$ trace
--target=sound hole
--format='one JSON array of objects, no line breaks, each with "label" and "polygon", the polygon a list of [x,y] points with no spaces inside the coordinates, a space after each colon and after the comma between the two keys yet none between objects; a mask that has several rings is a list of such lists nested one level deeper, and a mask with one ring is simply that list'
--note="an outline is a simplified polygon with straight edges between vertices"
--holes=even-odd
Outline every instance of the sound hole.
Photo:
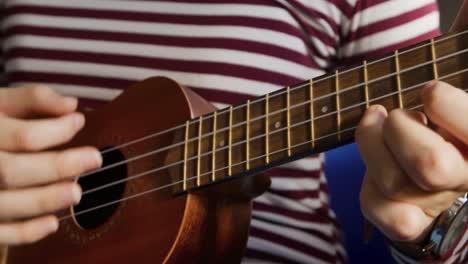
[{"label": "sound hole", "polygon": [[[101,189],[88,193],[83,195],[82,199],[78,205],[74,207],[75,218],[79,226],[85,229],[93,229],[103,224],[112,216],[120,204],[112,202],[122,199],[125,188],[125,182],[120,182],[120,183]],[[127,167],[125,163],[93,174],[79,179],[78,181],[83,191],[83,193],[126,178],[127,174]],[[114,150],[103,154],[103,168],[105,167],[125,160],[124,155],[118,150]]]}]

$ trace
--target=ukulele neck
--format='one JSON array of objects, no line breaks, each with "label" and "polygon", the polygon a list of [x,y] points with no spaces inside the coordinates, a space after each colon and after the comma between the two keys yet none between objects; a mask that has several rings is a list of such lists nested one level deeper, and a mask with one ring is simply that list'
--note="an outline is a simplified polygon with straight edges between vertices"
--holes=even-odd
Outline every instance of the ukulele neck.
[{"label": "ukulele neck", "polygon": [[173,181],[178,183],[176,190],[183,192],[243,175],[257,173],[271,167],[309,155],[338,147],[353,141],[355,128],[369,105],[378,104],[383,105],[388,111],[399,108],[422,110],[420,89],[431,80],[438,79],[448,82],[457,87],[464,87],[468,65],[468,34],[456,33],[431,40],[403,50],[397,51],[384,58],[366,62],[356,67],[339,71],[286,88],[245,103],[202,116],[189,122],[177,133],[176,142],[183,142],[177,152],[181,165]]}]

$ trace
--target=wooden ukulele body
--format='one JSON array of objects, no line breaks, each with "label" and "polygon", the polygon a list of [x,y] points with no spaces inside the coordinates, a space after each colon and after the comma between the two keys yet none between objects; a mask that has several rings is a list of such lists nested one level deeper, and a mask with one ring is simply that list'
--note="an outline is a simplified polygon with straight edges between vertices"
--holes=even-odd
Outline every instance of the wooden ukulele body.
[{"label": "wooden ukulele body", "polygon": [[[116,264],[123,263],[239,263],[246,244],[251,213],[251,199],[265,190],[269,185],[269,180],[261,174],[253,177],[246,177],[210,188],[204,188],[185,195],[174,195],[173,188],[166,188],[118,203],[117,207],[110,217],[93,228],[82,228],[74,217],[61,221],[59,231],[55,234],[35,244],[9,248],[7,264],[38,263],[109,263]],[[191,91],[166,78],[157,77],[148,79],[135,85],[127,90],[113,102],[96,111],[86,114],[86,125],[69,146],[92,145],[102,149],[118,146],[131,140],[176,126],[189,119],[214,110],[212,106]],[[122,197],[129,197],[172,182],[167,169],[125,182]],[[162,152],[126,164],[126,178],[154,168],[164,166],[167,153]],[[169,134],[123,148],[120,153],[127,159],[157,149],[163,144],[173,140],[173,135]],[[61,215],[70,214],[70,210],[65,210]]]}]

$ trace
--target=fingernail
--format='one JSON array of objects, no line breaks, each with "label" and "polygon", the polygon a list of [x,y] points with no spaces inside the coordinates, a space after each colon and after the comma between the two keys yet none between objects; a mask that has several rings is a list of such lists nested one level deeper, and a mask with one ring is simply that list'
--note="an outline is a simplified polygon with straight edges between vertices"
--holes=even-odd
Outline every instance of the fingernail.
[{"label": "fingernail", "polygon": [[434,89],[438,82],[439,81],[433,80],[431,81],[425,85],[421,91],[421,93],[423,96],[428,93]]},{"label": "fingernail", "polygon": [[373,112],[379,111],[380,106],[376,105],[373,105],[369,107],[368,111]]},{"label": "fingernail", "polygon": [[73,120],[76,130],[80,130],[84,125],[85,121],[83,114],[79,113],[74,113],[73,116]]},{"label": "fingernail", "polygon": [[368,110],[371,115],[376,117],[380,119],[378,120],[384,119],[386,116],[386,114],[384,110],[382,109],[383,107],[379,105],[374,105],[370,107],[369,110]]},{"label": "fingernail", "polygon": [[65,97],[64,100],[65,105],[68,107],[73,109],[77,107],[78,101],[78,99],[73,97]]},{"label": "fingernail", "polygon": [[80,186],[81,185],[75,184],[72,187],[71,192],[74,204],[78,204],[81,199],[82,195],[82,190]]},{"label": "fingernail", "polygon": [[87,171],[95,169],[99,167],[101,167],[100,166],[102,162],[102,158],[99,152],[95,151],[92,152],[94,153],[91,153],[87,152],[86,154],[82,155],[82,165],[84,170]]}]

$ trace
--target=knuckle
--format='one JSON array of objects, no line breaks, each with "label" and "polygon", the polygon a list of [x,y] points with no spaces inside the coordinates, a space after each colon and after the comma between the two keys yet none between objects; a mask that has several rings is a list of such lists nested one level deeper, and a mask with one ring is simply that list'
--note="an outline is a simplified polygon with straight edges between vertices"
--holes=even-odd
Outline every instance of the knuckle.
[{"label": "knuckle", "polygon": [[447,176],[451,175],[454,168],[454,165],[451,159],[446,158],[441,152],[436,150],[432,148],[430,148],[420,154],[416,161],[416,167],[417,173],[419,177],[419,181],[422,188],[430,191],[439,190],[447,186]]},{"label": "knuckle", "polygon": [[14,133],[14,142],[16,143],[16,147],[20,149],[28,150],[32,151],[37,150],[38,147],[36,143],[34,138],[34,134],[32,130],[27,128],[28,127],[21,127],[23,128],[18,128]]},{"label": "knuckle", "polygon": [[61,180],[66,178],[72,174],[73,174],[73,168],[76,167],[69,152],[63,152],[55,155],[55,159],[54,163],[56,176],[57,180]]},{"label": "knuckle", "polygon": [[33,85],[35,86],[31,86],[29,90],[29,95],[32,101],[35,102],[41,102],[48,98],[49,96],[53,94],[53,90],[47,86],[43,85]]}]

